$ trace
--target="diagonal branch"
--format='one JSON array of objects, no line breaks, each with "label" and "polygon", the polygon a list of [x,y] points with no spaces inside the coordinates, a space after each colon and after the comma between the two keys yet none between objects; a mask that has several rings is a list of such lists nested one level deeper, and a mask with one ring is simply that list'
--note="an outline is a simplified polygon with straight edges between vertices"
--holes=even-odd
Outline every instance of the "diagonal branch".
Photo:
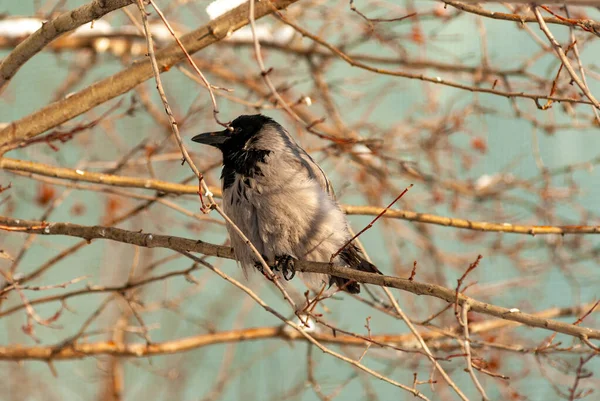
[{"label": "diagonal branch", "polygon": [[96,0],[71,11],[63,13],[53,20],[43,23],[42,27],[17,46],[0,64],[0,93],[10,80],[24,64],[47,45],[54,40],[65,33],[73,30],[91,21],[98,19],[108,13],[131,4],[131,0]]},{"label": "diagonal branch", "polygon": [[554,37],[542,17],[538,7],[533,7],[534,13],[539,23],[540,28],[544,33],[550,42],[557,56],[568,72],[572,79],[597,109],[600,109],[600,103],[593,95],[585,83],[581,80],[572,66],[565,52],[562,47]]},{"label": "diagonal branch", "polygon": [[[127,92],[153,76],[151,61],[146,59],[137,63],[126,69],[75,93],[70,97],[54,102],[27,116],[11,123],[5,128],[0,131],[0,156],[14,147],[15,143],[38,135],[49,129],[80,115],[105,102]],[[180,39],[188,53],[192,54],[226,37],[249,23],[248,14],[249,4],[245,3],[215,19],[206,25],[191,32]],[[156,52],[156,60],[162,73],[175,64],[185,59],[185,53],[181,49],[178,43],[174,43]],[[274,0],[257,4],[255,11],[255,18],[260,18],[273,12],[273,8],[283,9],[299,0]]]}]

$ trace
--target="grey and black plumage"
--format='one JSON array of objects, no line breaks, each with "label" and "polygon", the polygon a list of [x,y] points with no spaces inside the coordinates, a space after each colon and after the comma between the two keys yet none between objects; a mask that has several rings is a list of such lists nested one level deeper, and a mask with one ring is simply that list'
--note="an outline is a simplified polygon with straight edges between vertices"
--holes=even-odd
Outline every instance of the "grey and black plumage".
[{"label": "grey and black plumage", "polygon": [[[290,279],[293,274],[293,261],[297,259],[310,261],[329,262],[332,255],[347,243],[351,236],[346,217],[339,207],[329,181],[321,168],[294,140],[285,129],[271,118],[261,115],[242,115],[234,120],[228,129],[218,132],[204,133],[191,138],[195,142],[213,146],[221,150],[223,157],[222,182],[224,211],[264,257],[265,261],[276,270],[282,271],[285,278]],[[366,260],[354,244],[350,244],[332,261],[341,265],[368,272],[378,272],[377,268]],[[351,293],[357,293],[361,290],[358,283],[344,278],[306,272],[303,276],[313,288],[318,288],[323,284],[334,284]],[[244,269],[259,266],[253,253],[237,234],[228,226],[229,233],[236,257]]]}]

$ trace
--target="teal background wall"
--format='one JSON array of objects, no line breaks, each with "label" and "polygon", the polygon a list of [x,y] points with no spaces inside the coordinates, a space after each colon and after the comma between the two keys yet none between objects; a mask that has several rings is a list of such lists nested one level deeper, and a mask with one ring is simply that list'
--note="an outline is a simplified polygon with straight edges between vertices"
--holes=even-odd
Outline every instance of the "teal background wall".
[{"label": "teal background wall", "polygon": [[[515,118],[509,100],[497,96],[469,93],[419,82],[373,75],[338,62],[326,73],[329,80],[355,77],[361,80],[342,89],[376,94],[392,82],[396,89],[384,95],[369,119],[386,128],[410,131],[395,124],[411,116],[421,121],[427,113],[415,107],[433,96],[439,112],[464,106],[474,99],[496,112],[467,117],[465,132],[452,135],[449,141],[457,147],[467,147],[472,134],[484,138],[488,148],[460,178],[476,180],[483,175],[504,172],[540,183],[540,174],[534,150],[538,145],[540,158],[549,170],[597,158],[600,140],[598,128],[559,130],[551,135],[533,128],[531,122]],[[233,351],[226,345],[217,345],[172,355],[125,362],[125,400],[199,400],[215,382],[226,354],[234,352],[229,382],[222,395],[223,400],[278,400],[283,399],[318,400],[314,392],[291,388],[306,376],[306,343],[271,340],[239,343]],[[473,295],[506,307],[518,307],[531,312],[596,300],[600,294],[597,257],[578,259],[578,254],[563,245],[572,238],[529,237],[480,233],[470,244],[457,238],[466,233],[449,228],[431,227],[436,247],[471,262],[480,253],[485,257],[472,278],[482,285],[516,279],[515,284],[496,292]],[[278,320],[251,303],[243,294],[202,269],[194,277],[201,283],[196,294],[181,304],[177,312],[162,309],[144,316],[153,341],[165,341],[208,331],[279,324]],[[44,362],[1,363],[0,400],[83,400],[100,398],[106,358],[54,363],[56,378]],[[108,136],[100,126],[61,146],[59,153],[41,146],[9,153],[12,157],[75,168],[80,163],[112,162],[146,136],[159,142],[166,132],[142,112],[115,121]],[[515,202],[478,209],[475,216],[456,215],[448,201],[436,205],[427,201],[431,189],[417,184],[398,206],[421,212],[483,220],[543,224],[582,224],[581,209],[588,211],[586,224],[598,224],[600,189],[596,168],[578,170],[573,176],[580,189],[574,204],[552,203],[554,220],[545,222]],[[51,102],[53,89],[66,78],[74,53],[39,53],[20,70],[0,100],[0,122],[11,122]],[[61,283],[85,274],[87,282],[107,285],[123,282],[135,255],[130,246],[97,242],[64,260],[37,284]],[[411,222],[390,222],[388,226],[377,225],[361,238],[377,265],[387,272],[406,275],[423,250],[401,236],[411,230]],[[407,42],[406,53],[479,64],[481,41],[473,17],[468,15],[441,26],[435,21],[421,23],[426,32],[444,36],[443,47],[423,48]],[[507,22],[485,20],[492,65],[504,68],[516,67],[539,48],[526,33]],[[185,137],[212,129],[206,93],[174,71],[163,74],[164,84],[178,116],[201,104],[198,121],[181,125]],[[339,300],[331,300],[329,318],[343,328],[364,332],[365,317],[372,316],[371,325],[378,333],[406,332],[405,325],[341,295]],[[504,369],[511,372],[511,387],[530,400],[558,399],[556,394],[538,368],[534,356],[514,355],[501,362]],[[107,195],[76,190],[52,213],[50,220],[92,225],[103,222]],[[78,313],[64,312],[60,319],[61,330],[35,327],[44,344],[53,344],[76,332],[85,318],[107,297],[107,293],[69,300]],[[388,370],[390,358],[396,367],[390,376],[403,383],[411,383],[416,368],[424,379],[430,370],[424,358],[375,349],[366,364],[380,371]],[[152,213],[136,216],[123,227],[190,237],[198,236],[180,215],[151,208]],[[342,388],[339,400],[363,400],[371,390],[373,399],[409,398],[406,393],[366,375]],[[355,373],[351,368],[314,350],[319,380],[325,392],[333,391]],[[20,272],[25,274],[77,240],[48,236],[37,241],[22,262]],[[35,206],[37,182],[21,178],[12,195],[17,199],[14,215],[25,219],[38,219],[44,208]],[[339,160],[331,158],[323,163],[341,194],[341,203],[362,204],[367,202],[357,183],[336,173]],[[183,277],[145,287],[140,294],[147,304],[193,290]],[[26,320],[24,312],[0,319],[0,344],[34,343],[19,330]],[[464,270],[419,262],[419,275],[452,288]],[[516,269],[513,259],[491,251],[491,244],[500,236],[505,244],[523,244],[530,269]],[[518,100],[519,105],[538,121],[571,124],[578,120],[567,116],[557,103],[551,111],[536,110],[531,101]],[[444,304],[404,293],[399,295],[403,308],[418,320]],[[77,88],[122,70],[123,65],[109,55],[100,55],[100,61]],[[189,171],[176,160],[154,165],[159,178],[175,182],[189,176]],[[360,119],[362,106],[341,90],[336,92],[336,101],[350,125]],[[386,145],[388,152],[431,171],[428,159],[397,142]],[[279,295],[256,275],[250,275],[250,285],[279,310],[288,312]],[[479,399],[467,375],[456,372],[465,362],[461,358],[443,364],[472,399]],[[35,1],[0,1],[0,14],[31,15],[35,10]],[[536,63],[530,71],[543,77],[554,75],[558,63],[547,56]],[[390,266],[389,248],[383,238],[393,232],[403,258],[401,265]],[[112,324],[127,306],[119,302],[92,326],[98,329]],[[219,225],[208,225],[198,238],[221,244],[227,236]],[[266,63],[280,73],[294,68],[282,54],[270,52]],[[483,379],[491,399],[503,399],[508,387],[490,378]],[[521,327],[515,331],[533,344],[541,342],[550,333]],[[249,110],[220,99],[221,114],[229,119]],[[24,237],[0,232],[2,248],[18,250]],[[191,148],[201,167],[219,160],[210,150]],[[177,19],[192,29],[207,21],[199,14],[177,14]],[[598,67],[593,57],[600,49],[593,41],[585,46],[584,59],[592,69]],[[511,196],[542,206],[540,199],[523,190],[512,190]],[[245,279],[232,262],[212,261],[237,278]],[[163,272],[186,268],[189,262],[179,259],[159,268]],[[170,253],[157,250],[142,252],[142,264]],[[366,43],[354,51],[386,54],[388,50]],[[35,309],[41,316],[53,315],[59,305],[55,302]],[[177,201],[190,210],[198,210],[196,197],[183,197]],[[362,228],[372,217],[349,217],[354,230]],[[596,236],[582,238],[584,249],[599,250]],[[250,65],[251,48],[240,49],[241,68]],[[214,47],[200,53],[203,57],[216,59],[224,47]],[[565,43],[568,29],[552,25],[552,30]],[[73,206],[85,204],[85,214],[73,216]],[[0,171],[0,184],[15,179],[13,175]],[[589,77],[592,93],[600,94],[598,81]],[[125,21],[122,12],[109,15],[108,21]],[[569,186],[559,175],[552,184],[563,188]],[[598,319],[592,315],[585,325],[598,328]],[[559,335],[556,340],[568,347],[573,340]],[[320,144],[303,135],[299,141],[311,145]],[[152,82],[146,84],[160,110]],[[296,85],[299,92],[310,90],[310,83]],[[115,101],[93,111],[97,117]],[[587,366],[595,373],[600,366],[597,360]],[[271,116],[283,120],[282,112],[266,111]],[[568,362],[576,365],[578,356],[564,356]],[[65,8],[75,8],[80,2],[66,1]],[[50,290],[43,295],[60,294],[64,289]],[[398,32],[409,32],[407,27],[399,23]],[[123,200],[121,211],[134,205]],[[410,184],[405,180],[397,180],[399,188]],[[210,176],[211,183],[217,184],[217,172]],[[394,198],[386,193],[381,205]],[[204,2],[197,2],[196,9],[203,10]],[[84,282],[68,288],[84,288]],[[131,340],[144,341],[138,337],[127,335]],[[91,119],[90,114],[76,121]],[[446,161],[457,163],[450,155]]]}]

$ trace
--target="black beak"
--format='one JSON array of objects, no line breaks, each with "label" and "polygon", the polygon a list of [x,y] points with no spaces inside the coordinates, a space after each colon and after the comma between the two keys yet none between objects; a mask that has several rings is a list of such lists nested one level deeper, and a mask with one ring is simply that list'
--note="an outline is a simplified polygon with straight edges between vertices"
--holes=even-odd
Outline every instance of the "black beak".
[{"label": "black beak", "polygon": [[212,132],[204,133],[194,136],[191,140],[195,142],[220,148],[230,137],[230,132],[226,128],[225,130],[216,132]]}]

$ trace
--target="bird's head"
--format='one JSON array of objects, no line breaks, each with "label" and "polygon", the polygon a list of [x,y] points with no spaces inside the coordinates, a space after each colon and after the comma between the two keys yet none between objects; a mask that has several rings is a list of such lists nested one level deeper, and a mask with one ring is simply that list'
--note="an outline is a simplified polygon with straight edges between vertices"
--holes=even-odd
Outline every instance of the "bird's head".
[{"label": "bird's head", "polygon": [[268,133],[271,127],[278,129],[279,125],[275,121],[270,118],[260,114],[254,115],[241,115],[231,122],[228,128],[221,131],[213,132],[209,132],[197,135],[192,138],[192,141],[203,144],[209,145],[220,149],[224,155],[231,153],[236,153],[248,150],[254,150],[259,146],[259,141],[264,135]]}]

